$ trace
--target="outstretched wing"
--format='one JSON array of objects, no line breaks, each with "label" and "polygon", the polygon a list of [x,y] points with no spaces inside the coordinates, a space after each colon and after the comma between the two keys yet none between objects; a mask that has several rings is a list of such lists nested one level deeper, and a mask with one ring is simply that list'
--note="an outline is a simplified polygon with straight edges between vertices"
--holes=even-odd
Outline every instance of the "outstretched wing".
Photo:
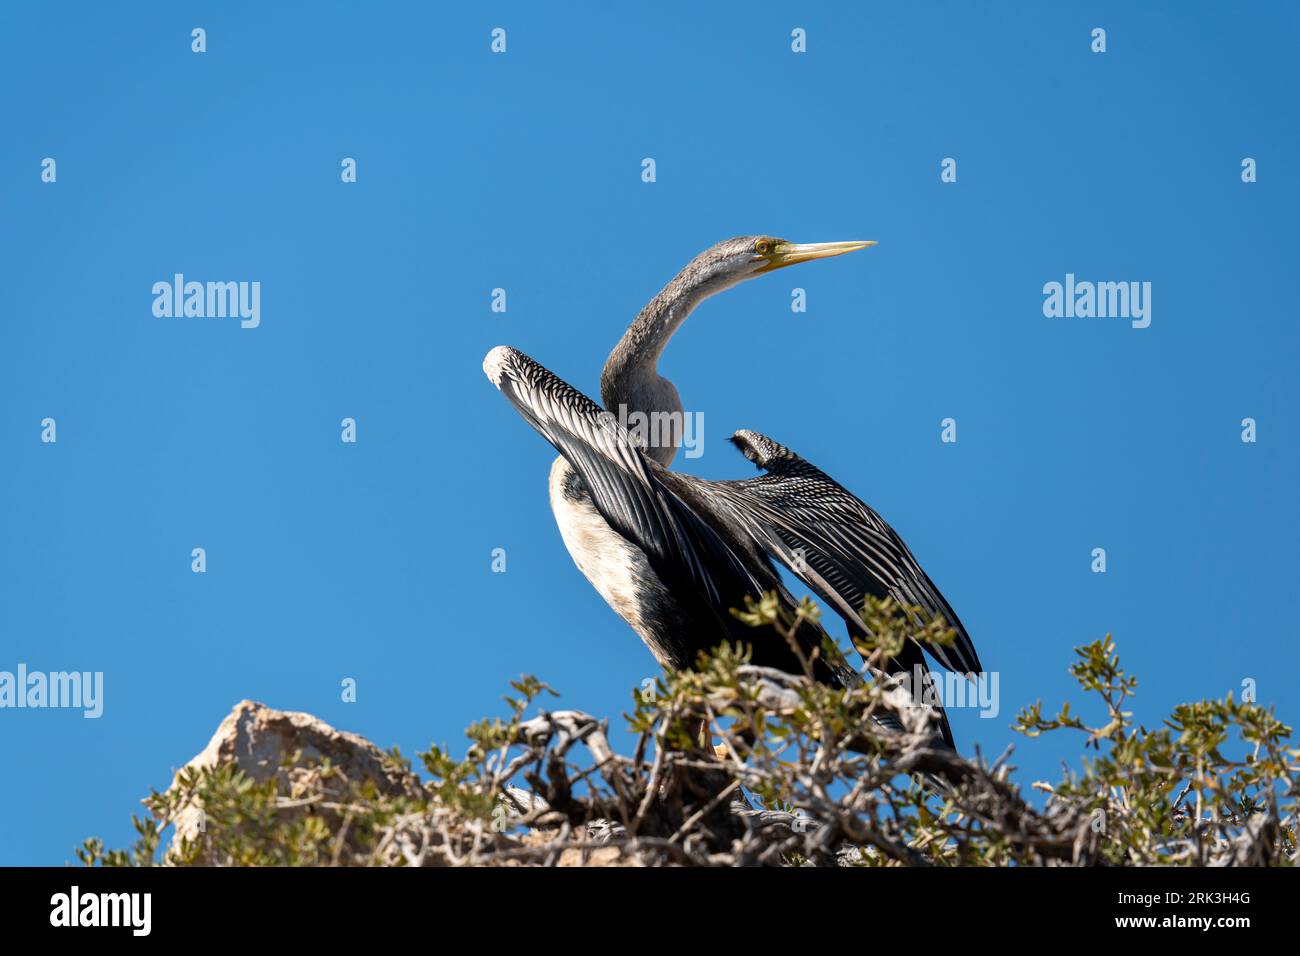
[{"label": "outstretched wing", "polygon": [[[858,614],[867,595],[890,596],[905,604],[920,607],[925,615],[940,615],[957,634],[953,646],[927,645],[926,649],[947,669],[968,675],[983,670],[973,644],[959,618],[900,538],[879,514],[806,460],[763,435],[742,429],[730,440],[766,474],[747,480],[708,482],[706,493],[729,506],[729,510],[776,560],[780,561],[841,614],[851,627],[862,627]],[[919,653],[907,656],[924,660]]]},{"label": "outstretched wing", "polygon": [[[698,513],[674,489],[674,477],[644,455],[615,417],[521,352],[504,346],[493,349],[484,361],[484,371],[526,421],[556,448],[581,476],[599,513],[614,530],[641,549],[672,595],[682,605],[694,634],[682,635],[697,651],[712,648],[725,639],[754,645],[754,662],[798,671],[794,656],[781,640],[755,641],[755,631],[734,618],[729,609],[743,607],[745,597],[776,590],[786,602],[793,602],[771,563],[756,551],[746,555],[743,544],[708,515]],[[801,632],[805,654],[818,646],[823,632],[804,627]],[[840,683],[845,676],[819,660],[819,677]]]}]

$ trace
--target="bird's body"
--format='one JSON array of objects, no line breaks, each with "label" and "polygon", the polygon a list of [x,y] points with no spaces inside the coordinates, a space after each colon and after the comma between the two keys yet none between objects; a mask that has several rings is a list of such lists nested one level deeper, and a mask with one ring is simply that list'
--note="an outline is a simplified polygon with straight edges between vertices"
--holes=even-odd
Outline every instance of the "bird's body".
[{"label": "bird's body", "polygon": [[[611,607],[633,628],[662,665],[678,670],[693,666],[699,653],[726,641],[750,643],[753,663],[799,673],[802,658],[813,658],[816,678],[843,687],[860,678],[842,658],[817,654],[827,634],[819,624],[805,623],[798,633],[799,655],[775,635],[759,637],[730,613],[748,598],[771,592],[790,611],[795,604],[773,562],[785,565],[843,618],[852,634],[866,635],[859,613],[868,594],[893,597],[930,615],[941,614],[959,635],[953,648],[930,648],[943,665],[965,673],[981,670],[974,648],[955,614],[891,528],[870,508],[823,473],[781,445],[754,432],[738,431],[731,441],[766,474],[741,481],[707,481],[667,470],[682,432],[673,429],[669,442],[657,445],[620,424],[632,413],[680,416],[683,408],[676,387],[656,372],[657,359],[674,332],[700,301],[759,272],[864,246],[865,242],[797,246],[767,237],[744,237],[719,244],[697,257],[641,311],[607,361],[600,384],[605,410],[520,352],[500,346],[485,359],[484,370],[521,413],[561,454],[550,470],[550,500],[564,543],[580,570]],[[911,641],[889,666],[892,671],[927,673],[920,646]],[[943,736],[951,744],[951,733],[940,708]]]},{"label": "bird's body", "polygon": [[641,638],[661,665],[678,668],[683,666],[680,646],[673,636],[684,632],[686,624],[668,589],[650,564],[642,549],[612,529],[596,507],[582,479],[564,457],[560,455],[552,464],[549,483],[550,502],[563,542],[576,565],[610,607],[618,613]]}]

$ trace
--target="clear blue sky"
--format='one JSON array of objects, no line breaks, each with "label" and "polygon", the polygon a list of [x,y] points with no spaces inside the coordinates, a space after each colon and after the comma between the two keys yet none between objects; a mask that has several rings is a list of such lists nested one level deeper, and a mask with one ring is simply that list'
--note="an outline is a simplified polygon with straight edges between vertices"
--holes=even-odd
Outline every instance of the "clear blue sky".
[{"label": "clear blue sky", "polygon": [[[879,509],[895,525],[961,615],[1002,688],[999,719],[952,713],[959,745],[995,754],[1015,738],[1022,781],[1055,776],[1077,740],[1024,741],[1007,728],[1020,704],[1078,697],[1066,672],[1072,647],[1111,631],[1141,686],[1133,709],[1153,726],[1178,701],[1229,692],[1251,677],[1285,719],[1300,720],[1293,597],[1300,523],[1297,409],[1297,10],[1292,5],[1164,4],[742,4],[497,4],[477,10],[438,4],[6,4],[0,16],[0,81],[8,92],[0,151],[0,212],[5,238],[0,368],[0,669],[104,671],[105,714],[0,709],[0,863],[63,863],[87,835],[125,845],[138,799],[196,753],[240,698],[310,713],[409,754],[497,709],[508,678],[532,671],[562,690],[564,703],[616,718],[654,664],[645,648],[581,578],[561,544],[545,499],[551,452],[484,379],[479,363],[492,345],[514,344],[593,395],[602,361],[638,308],[696,252],[729,235],[762,232],[804,241],[876,238],[877,249],[764,277],[704,304],[670,347],[661,368],[706,420],[705,457],[678,465],[711,478],[753,474],[724,437],[749,426],[789,444]],[[180,272],[193,279],[261,282],[261,327],[245,330],[232,320],[153,317],[151,285]],[[1071,272],[1081,279],[1152,282],[1152,324],[1044,317],[1042,286]],[[790,313],[791,287],[807,289],[808,313]],[[507,29],[507,54],[489,53],[490,30]],[[340,183],[341,158],[357,159],[358,183]],[[357,444],[340,442],[341,418],[358,420]],[[57,419],[57,445],[40,443],[42,418]],[[1092,548],[1107,549],[1108,573],[1090,573]],[[489,311],[492,288],[507,289],[508,313]],[[958,160],[958,182],[940,183],[942,158]],[[1258,160],[1258,183],[1241,182],[1242,157]],[[807,29],[808,53],[790,52],[792,28]],[[944,417],[958,421],[957,444],[939,442]],[[191,53],[191,28],[207,29],[207,53]],[[207,549],[207,574],[190,572],[193,547]],[[508,573],[490,572],[494,547],[507,549]],[[1095,26],[1107,29],[1107,53],[1089,52]],[[57,159],[57,183],[41,183],[42,158]],[[1258,420],[1258,443],[1239,440],[1246,416]],[[641,182],[642,158],[656,159],[658,182]],[[339,699],[345,677],[358,680],[356,703]]]}]

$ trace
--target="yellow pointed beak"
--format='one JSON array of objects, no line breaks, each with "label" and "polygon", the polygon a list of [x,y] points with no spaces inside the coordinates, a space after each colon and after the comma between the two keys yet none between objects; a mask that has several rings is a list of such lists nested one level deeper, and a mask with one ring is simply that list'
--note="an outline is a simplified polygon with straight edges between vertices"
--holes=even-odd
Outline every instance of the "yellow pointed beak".
[{"label": "yellow pointed beak", "polygon": [[876,245],[876,241],[847,241],[843,242],[812,243],[806,244],[778,243],[768,256],[769,262],[756,271],[763,272],[817,259],[832,257]]}]

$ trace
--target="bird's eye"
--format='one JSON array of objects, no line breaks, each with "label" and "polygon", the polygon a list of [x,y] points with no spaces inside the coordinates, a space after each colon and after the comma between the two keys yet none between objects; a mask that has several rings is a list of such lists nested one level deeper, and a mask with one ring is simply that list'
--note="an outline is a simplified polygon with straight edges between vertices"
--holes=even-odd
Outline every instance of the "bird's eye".
[{"label": "bird's eye", "polygon": [[770,243],[765,239],[756,240],[754,247],[755,252],[759,255],[767,255],[770,250]]}]

